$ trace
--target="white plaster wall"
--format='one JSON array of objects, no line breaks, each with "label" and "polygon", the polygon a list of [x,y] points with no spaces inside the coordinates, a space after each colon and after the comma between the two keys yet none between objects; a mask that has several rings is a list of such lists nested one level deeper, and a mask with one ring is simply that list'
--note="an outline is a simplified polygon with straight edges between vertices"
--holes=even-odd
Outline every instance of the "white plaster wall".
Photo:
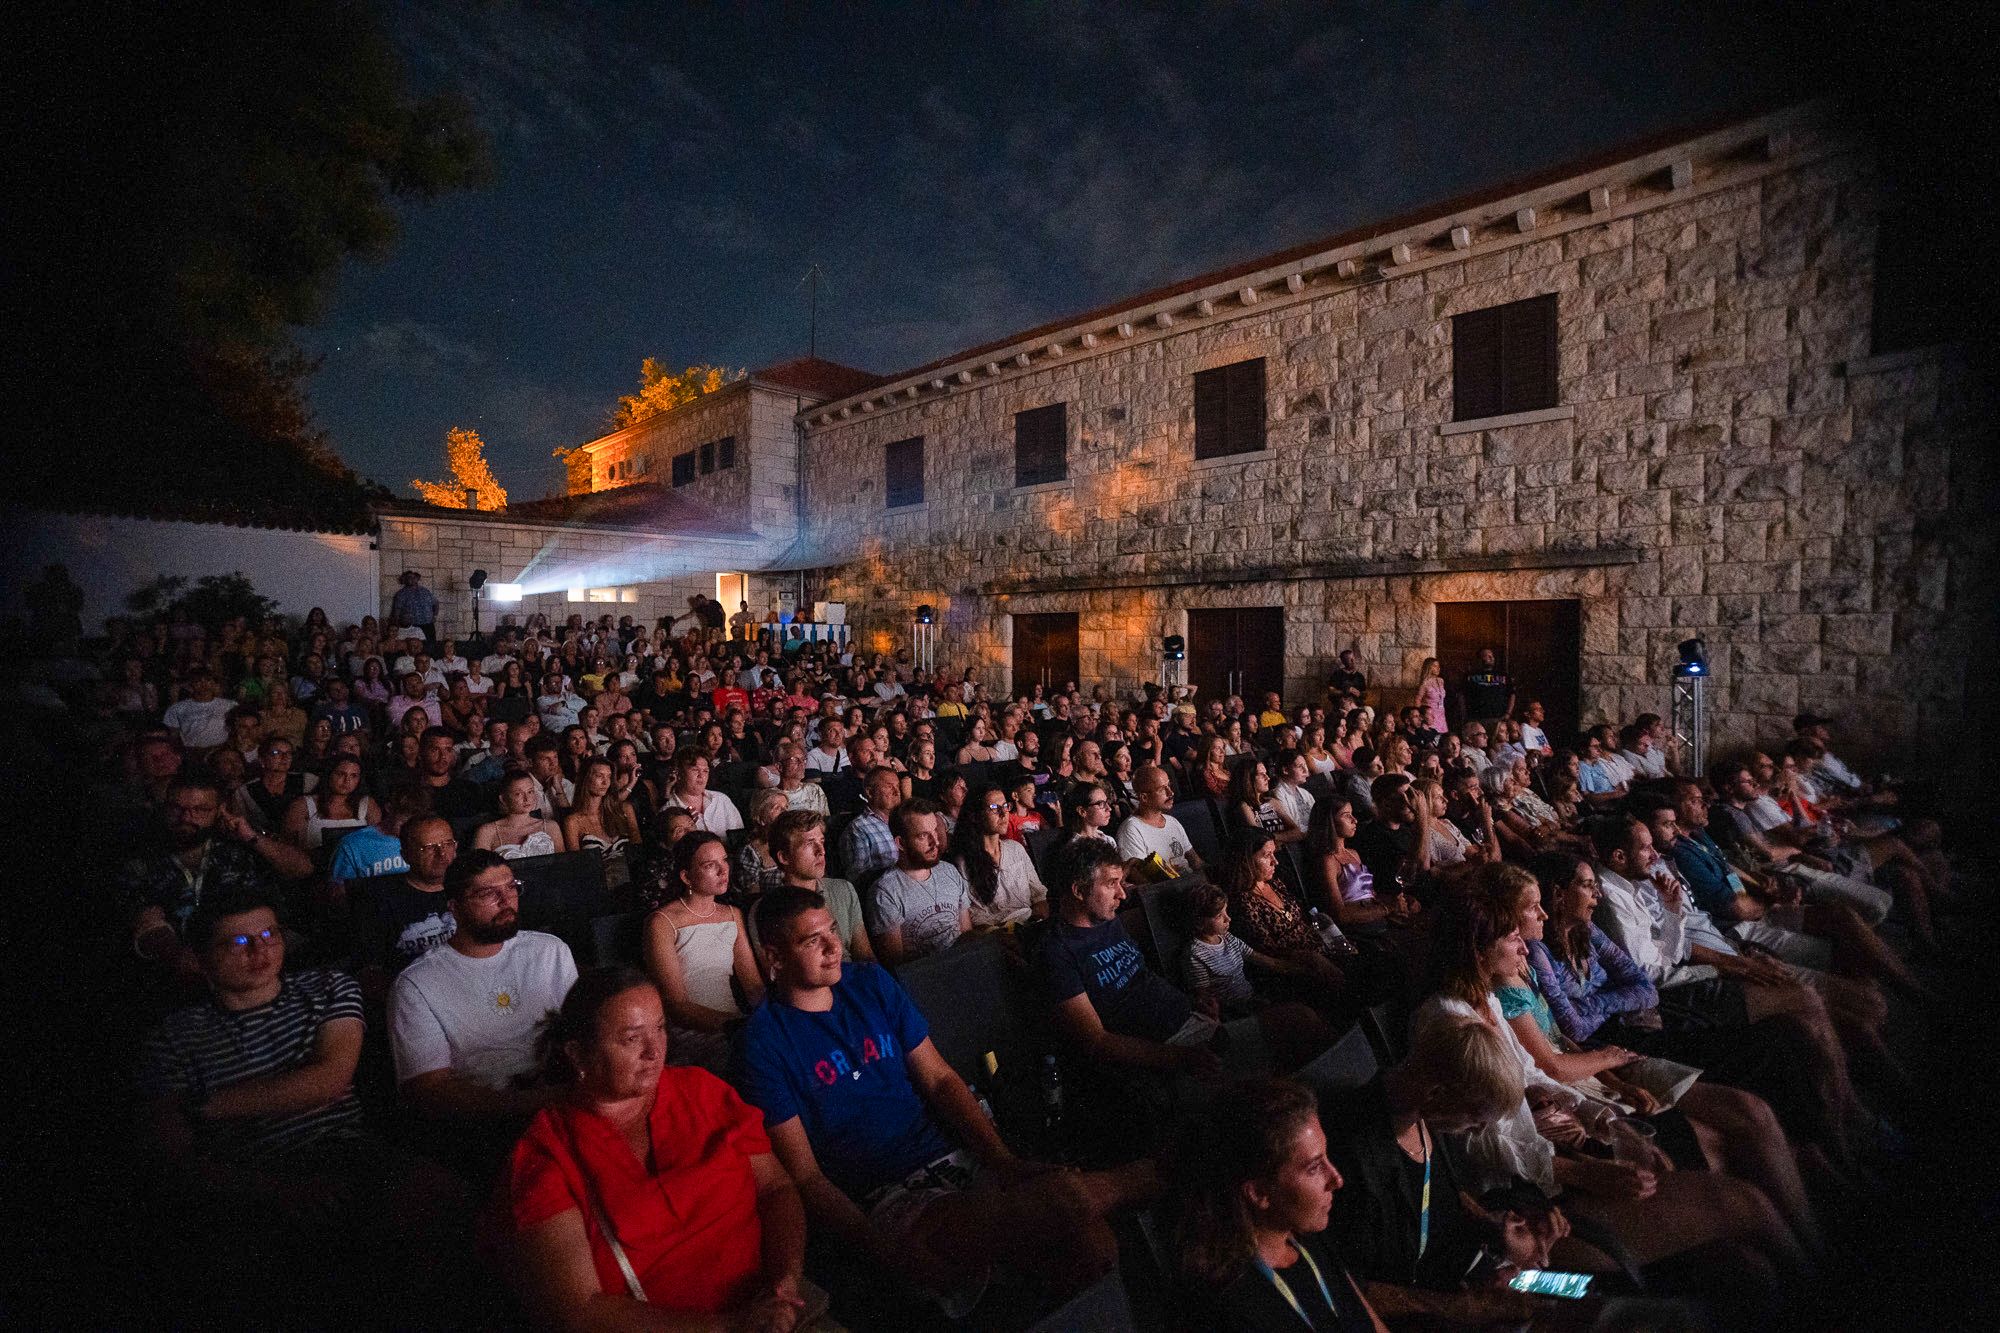
[{"label": "white plaster wall", "polygon": [[314,606],[322,607],[337,625],[375,612],[380,580],[378,554],[367,534],[329,534],[104,516],[31,513],[16,516],[8,541],[14,553],[0,578],[0,605],[7,614],[24,611],[23,590],[49,563],[63,563],[87,596],[83,616],[86,631],[95,633],[109,616],[127,614],[125,597],[161,576],[183,576],[191,583],[202,576],[244,573],[259,593],[276,600],[282,613],[301,617]]}]

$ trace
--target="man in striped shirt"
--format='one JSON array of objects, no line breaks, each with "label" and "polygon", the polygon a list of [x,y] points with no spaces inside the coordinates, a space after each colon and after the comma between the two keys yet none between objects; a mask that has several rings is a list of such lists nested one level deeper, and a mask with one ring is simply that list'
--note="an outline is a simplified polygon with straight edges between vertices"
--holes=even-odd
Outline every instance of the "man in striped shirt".
[{"label": "man in striped shirt", "polygon": [[237,1166],[274,1164],[335,1140],[361,1137],[361,1108],[351,1084],[363,1042],[364,1022],[359,986],[346,974],[320,969],[284,976],[285,940],[270,900],[252,892],[205,898],[190,918],[184,937],[211,991],[209,999],[171,1014],[142,1048],[139,1087],[152,1101],[150,1121],[159,1144],[172,1159],[200,1158]]}]

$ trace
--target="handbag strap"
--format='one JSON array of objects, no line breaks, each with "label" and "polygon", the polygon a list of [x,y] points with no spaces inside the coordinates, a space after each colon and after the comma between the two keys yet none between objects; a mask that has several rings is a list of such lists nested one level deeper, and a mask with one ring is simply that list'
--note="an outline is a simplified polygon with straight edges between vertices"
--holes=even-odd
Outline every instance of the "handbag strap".
[{"label": "handbag strap", "polygon": [[618,1236],[591,1180],[576,1141],[574,1129],[567,1119],[558,1115],[554,1118],[560,1121],[572,1155],[578,1167],[578,1172],[591,1213],[625,1281],[629,1295],[637,1302],[649,1303],[645,1290]]}]

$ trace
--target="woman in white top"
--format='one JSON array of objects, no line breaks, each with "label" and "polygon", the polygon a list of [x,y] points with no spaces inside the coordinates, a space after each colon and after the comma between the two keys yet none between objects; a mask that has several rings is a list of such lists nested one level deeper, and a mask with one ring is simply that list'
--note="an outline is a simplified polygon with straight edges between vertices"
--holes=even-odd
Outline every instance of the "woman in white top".
[{"label": "woman in white top", "polygon": [[501,814],[499,819],[479,826],[474,832],[474,848],[496,851],[504,858],[511,860],[558,853],[564,847],[562,831],[556,823],[535,813],[542,799],[541,787],[530,773],[514,772],[502,779],[498,796]]},{"label": "woman in white top", "polygon": [[1006,792],[998,785],[982,783],[970,791],[971,804],[953,830],[947,853],[968,884],[972,925],[976,928],[1007,928],[1048,914],[1047,892],[1023,843],[1006,839],[1010,803]]},{"label": "woman in white top", "polygon": [[333,761],[320,788],[291,803],[285,815],[284,837],[310,854],[327,846],[327,835],[330,830],[336,840],[347,831],[373,823],[377,810],[369,797],[357,794],[363,778],[359,760],[347,755]]},{"label": "woman in white top", "polygon": [[710,763],[705,752],[691,746],[677,753],[675,764],[675,780],[667,794],[665,806],[685,809],[694,819],[696,828],[720,836],[745,827],[740,812],[728,795],[708,790]]},{"label": "woman in white top", "polygon": [[1708,1172],[1676,1171],[1655,1148],[1647,1165],[1574,1153],[1592,1140],[1608,1141],[1621,1108],[1586,1096],[1544,1074],[1506,1021],[1495,986],[1526,968],[1527,950],[1518,928],[1512,890],[1503,884],[1497,867],[1485,867],[1438,903],[1431,945],[1432,996],[1417,1009],[1411,1024],[1420,1031],[1445,1015],[1474,1017],[1501,1034],[1521,1066],[1527,1093],[1521,1104],[1495,1123],[1472,1132],[1466,1140],[1468,1162],[1482,1192],[1518,1175],[1552,1193],[1561,1186],[1566,1209],[1606,1225],[1641,1267],[1704,1246],[1708,1263],[1726,1272],[1732,1255],[1741,1257],[1746,1282],[1755,1271],[1801,1274],[1811,1265],[1792,1232],[1766,1196],[1752,1185]]},{"label": "woman in white top", "polygon": [[1337,770],[1338,764],[1334,754],[1327,748],[1327,726],[1322,723],[1314,723],[1303,728],[1300,743],[1300,752],[1307,762],[1309,775],[1330,775]]},{"label": "woman in white top", "polygon": [[[730,858],[722,838],[698,829],[682,837],[659,872],[666,881],[653,887],[668,901],[649,916],[645,924],[644,955],[646,967],[660,989],[672,1035],[668,1048],[675,1064],[699,1064],[719,1073],[726,1060],[728,1045],[725,1031],[763,998],[763,982],[753,958],[741,911],[719,901],[730,885]],[[741,988],[743,1006],[739,1006],[732,980]]]}]

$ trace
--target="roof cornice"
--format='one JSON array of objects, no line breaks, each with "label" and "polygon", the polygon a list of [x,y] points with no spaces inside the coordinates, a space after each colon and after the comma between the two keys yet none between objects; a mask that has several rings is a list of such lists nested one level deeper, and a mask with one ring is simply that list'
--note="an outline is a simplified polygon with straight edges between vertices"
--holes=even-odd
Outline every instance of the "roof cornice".
[{"label": "roof cornice", "polygon": [[1279,308],[1652,210],[1740,184],[1824,155],[1829,150],[1808,135],[1831,120],[1831,104],[1814,100],[1676,138],[1654,140],[1554,171],[1556,178],[1496,186],[1110,306],[905,372],[861,393],[811,406],[797,414],[808,429],[827,427],[926,398],[935,398],[1240,316],[1249,307]]}]

